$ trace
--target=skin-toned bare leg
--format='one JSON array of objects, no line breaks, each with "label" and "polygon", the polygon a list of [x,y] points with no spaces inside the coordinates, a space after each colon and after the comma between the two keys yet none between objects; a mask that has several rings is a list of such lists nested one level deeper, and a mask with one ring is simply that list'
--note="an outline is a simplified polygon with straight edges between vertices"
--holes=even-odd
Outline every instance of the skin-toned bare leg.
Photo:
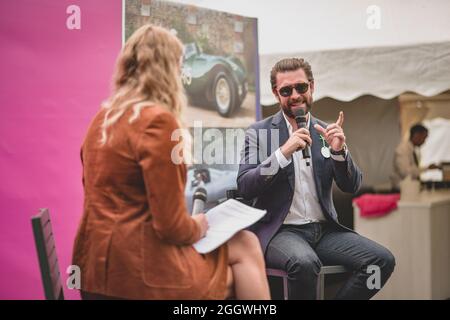
[{"label": "skin-toned bare leg", "polygon": [[270,293],[265,270],[265,263],[262,251],[257,237],[252,233],[248,231],[240,231],[232,238],[228,242],[229,261],[227,287],[227,298],[233,298],[243,300],[247,299],[252,300],[270,300]]}]

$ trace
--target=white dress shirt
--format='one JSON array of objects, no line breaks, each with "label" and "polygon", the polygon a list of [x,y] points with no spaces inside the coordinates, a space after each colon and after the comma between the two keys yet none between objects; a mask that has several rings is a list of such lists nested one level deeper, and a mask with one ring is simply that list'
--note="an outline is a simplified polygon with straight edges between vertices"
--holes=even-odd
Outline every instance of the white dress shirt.
[{"label": "white dress shirt", "polygon": [[[279,147],[274,153],[281,168],[284,168],[292,162],[294,162],[295,184],[293,200],[287,216],[284,221],[284,224],[293,224],[298,225],[321,221],[325,221],[326,219],[323,214],[319,201],[316,189],[316,185],[314,179],[313,166],[313,162],[309,161],[310,165],[307,166],[301,150],[294,153],[290,159],[287,159],[282,153]],[[283,112],[283,115],[289,132],[289,136],[292,135],[293,129]],[[346,159],[341,155],[330,155],[334,160],[343,161]],[[310,127],[311,117],[310,113],[308,113],[307,129],[309,130]]]}]

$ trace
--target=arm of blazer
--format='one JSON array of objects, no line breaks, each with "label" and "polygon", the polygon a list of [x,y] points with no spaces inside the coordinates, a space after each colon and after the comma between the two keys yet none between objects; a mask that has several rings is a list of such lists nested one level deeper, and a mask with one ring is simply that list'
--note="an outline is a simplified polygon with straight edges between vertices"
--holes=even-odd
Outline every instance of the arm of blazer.
[{"label": "arm of blazer", "polygon": [[267,159],[261,162],[259,157],[266,155],[266,146],[261,145],[260,141],[258,141],[257,131],[252,127],[246,131],[244,147],[242,151],[237,180],[237,184],[239,192],[245,199],[252,199],[258,196],[272,185],[281,170],[274,151]]},{"label": "arm of blazer", "polygon": [[176,245],[187,245],[192,244],[200,239],[200,228],[187,212],[184,195],[186,172],[184,164],[176,164],[172,161],[171,156],[172,151],[178,143],[177,141],[171,141],[171,135],[174,130],[178,129],[178,125],[174,117],[168,112],[164,111],[155,115],[150,121],[138,141],[137,148],[137,156],[142,172],[151,214],[152,214],[152,224],[157,235],[163,240]]},{"label": "arm of blazer", "polygon": [[359,189],[362,183],[362,174],[360,170],[357,166],[353,161],[349,151],[347,154],[344,161],[340,161],[332,160],[332,164],[334,176],[336,184],[343,192],[352,193],[356,193]]}]

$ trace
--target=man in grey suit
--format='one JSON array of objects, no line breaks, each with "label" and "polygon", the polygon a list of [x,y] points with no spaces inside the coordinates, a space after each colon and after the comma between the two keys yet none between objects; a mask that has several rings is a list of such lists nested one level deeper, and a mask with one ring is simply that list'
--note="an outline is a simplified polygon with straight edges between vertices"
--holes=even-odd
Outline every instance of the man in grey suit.
[{"label": "man in grey suit", "polygon": [[[246,137],[237,179],[238,191],[245,199],[254,200],[255,207],[267,210],[267,214],[249,229],[257,234],[265,254],[266,267],[285,270],[288,274],[290,299],[314,299],[319,272],[322,265],[343,265],[354,273],[337,293],[336,299],[370,299],[387,281],[394,269],[395,259],[389,250],[345,227],[339,223],[332,199],[332,181],[343,191],[353,193],[359,189],[362,179],[361,171],[353,161],[345,142],[346,140],[342,127],[344,116],[341,111],[336,122],[328,125],[310,114],[313,104],[314,80],[311,66],[303,59],[292,58],[282,60],[276,63],[271,72],[271,83],[273,92],[279,102],[281,110],[273,116],[253,124],[246,132]],[[301,108],[306,115],[306,127],[298,129],[294,114]],[[304,148],[310,148],[311,158],[307,159],[302,156]],[[379,276],[378,282],[372,276]]]}]

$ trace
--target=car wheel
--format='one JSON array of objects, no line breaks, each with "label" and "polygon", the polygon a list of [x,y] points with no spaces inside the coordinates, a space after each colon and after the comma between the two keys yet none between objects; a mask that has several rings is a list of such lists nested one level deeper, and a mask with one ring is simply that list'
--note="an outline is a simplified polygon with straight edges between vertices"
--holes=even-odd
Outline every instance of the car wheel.
[{"label": "car wheel", "polygon": [[237,100],[236,88],[233,82],[227,74],[221,71],[216,77],[214,83],[212,95],[215,106],[220,115],[226,117],[230,116],[235,108],[238,98]]}]

